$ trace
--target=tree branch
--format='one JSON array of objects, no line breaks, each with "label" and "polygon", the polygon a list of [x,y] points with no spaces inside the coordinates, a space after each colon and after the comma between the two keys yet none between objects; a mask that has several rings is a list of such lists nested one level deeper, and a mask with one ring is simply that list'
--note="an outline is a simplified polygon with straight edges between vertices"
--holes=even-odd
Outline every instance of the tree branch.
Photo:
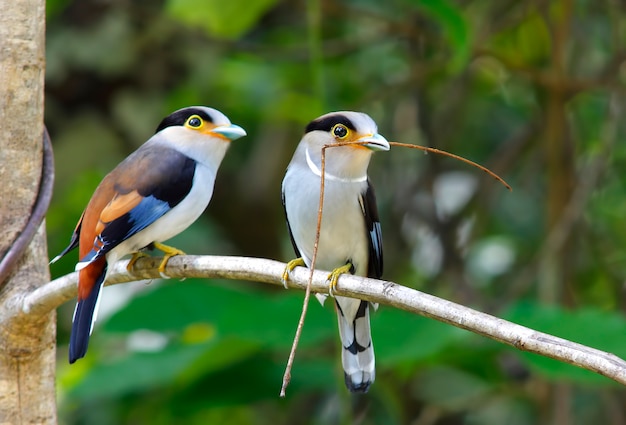
[{"label": "tree branch", "polygon": [[[388,281],[348,275],[341,275],[334,295],[355,297],[391,306],[459,327],[509,345],[521,350],[542,355],[592,371],[626,385],[626,362],[615,355],[530,329],[434,296]],[[253,281],[281,285],[281,277],[286,264],[277,261],[255,258],[219,256],[175,256],[168,261],[166,273],[173,278],[216,278]],[[77,273],[72,273],[45,284],[23,298],[21,309],[21,314],[44,314],[76,296]],[[161,258],[139,258],[132,273],[126,270],[127,261],[121,261],[113,266],[106,285],[146,279],[160,279],[157,269]],[[289,288],[306,289],[310,274],[308,268],[296,267],[288,284]],[[327,272],[317,270],[312,277],[311,291],[323,293],[328,293]]]},{"label": "tree branch", "polygon": [[18,261],[22,256],[38,230],[45,216],[52,197],[54,178],[54,158],[51,141],[47,130],[44,125],[43,138],[43,150],[42,169],[38,193],[33,208],[29,217],[23,228],[0,261],[0,287],[3,285]]}]

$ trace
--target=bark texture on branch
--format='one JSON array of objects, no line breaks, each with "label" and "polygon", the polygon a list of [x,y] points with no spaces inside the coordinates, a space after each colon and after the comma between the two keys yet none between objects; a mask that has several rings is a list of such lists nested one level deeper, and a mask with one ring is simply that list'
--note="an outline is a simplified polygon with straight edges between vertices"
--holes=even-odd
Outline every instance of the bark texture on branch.
[{"label": "bark texture on branch", "polygon": [[[0,203],[0,259],[4,256],[25,226],[37,197],[41,177],[42,155],[45,24],[45,2],[41,0],[0,0],[0,100]],[[51,309],[40,315],[23,313],[21,307],[25,295],[49,281],[45,232],[43,224],[0,289],[0,424],[56,424],[55,372],[55,310]]]},{"label": "bark texture on branch", "polygon": [[[626,385],[626,362],[615,355],[534,330],[392,282],[342,274],[335,291],[336,295],[351,296],[391,306],[438,320],[473,332],[512,346],[520,350],[536,353],[598,373]],[[282,285],[281,276],[286,264],[276,261],[257,258],[214,256],[178,256],[170,259],[165,272],[173,278],[193,277],[247,280]],[[72,273],[47,284],[27,296],[22,307],[24,313],[40,315],[73,298],[76,293],[77,273]],[[157,268],[161,258],[140,258],[131,274],[126,269],[127,261],[118,262],[111,271],[108,284],[124,283],[135,280],[160,278]],[[289,287],[305,289],[308,281],[310,270],[298,266],[293,272]],[[312,282],[311,291],[328,293],[327,271],[315,271]]]}]

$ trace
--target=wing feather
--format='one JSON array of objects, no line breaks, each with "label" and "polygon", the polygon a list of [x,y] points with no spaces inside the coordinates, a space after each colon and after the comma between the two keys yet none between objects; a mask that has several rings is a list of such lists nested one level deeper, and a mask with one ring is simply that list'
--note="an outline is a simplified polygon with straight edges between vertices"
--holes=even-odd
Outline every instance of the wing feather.
[{"label": "wing feather", "polygon": [[381,278],[383,271],[383,257],[382,234],[373,185],[369,180],[364,194],[361,195],[359,200],[365,221],[369,248],[368,277],[377,278]]},{"label": "wing feather", "polygon": [[121,243],[147,227],[181,202],[191,190],[196,164],[194,160],[173,149],[161,147],[157,148],[144,145],[125,160],[105,178],[94,194],[86,211],[83,228],[92,231],[81,233],[81,258],[77,270],[103,256]]},{"label": "wing feather", "polygon": [[290,239],[297,258],[302,257],[302,256],[297,246],[296,242],[294,238],[287,213],[286,206],[285,198],[285,194],[284,187],[281,194],[282,203],[284,211],[286,222],[287,227]]}]

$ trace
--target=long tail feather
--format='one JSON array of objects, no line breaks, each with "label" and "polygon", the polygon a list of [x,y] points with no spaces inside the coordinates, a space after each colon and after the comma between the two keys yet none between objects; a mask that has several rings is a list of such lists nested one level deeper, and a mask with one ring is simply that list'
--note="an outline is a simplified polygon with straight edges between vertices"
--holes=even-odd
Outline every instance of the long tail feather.
[{"label": "long tail feather", "polygon": [[52,264],[56,262],[65,255],[77,247],[79,243],[77,234],[73,234],[72,238],[69,245],[59,254],[52,259],[48,264]]},{"label": "long tail feather", "polygon": [[78,300],[74,314],[69,349],[69,361],[71,364],[86,355],[90,336],[92,332],[96,317],[103,283],[106,276],[107,266],[104,262],[104,268],[98,276],[91,290],[86,298]]},{"label": "long tail feather", "polygon": [[51,260],[49,264],[52,264],[56,262],[66,254],[79,246],[80,231],[81,231],[83,216],[84,218],[84,212],[83,212],[73,233],[69,244],[63,251]]},{"label": "long tail feather", "polygon": [[369,302],[343,297],[335,297],[336,302],[340,335],[342,343],[342,363],[346,386],[352,392],[367,392],[375,377],[375,361],[370,329],[369,312]]}]

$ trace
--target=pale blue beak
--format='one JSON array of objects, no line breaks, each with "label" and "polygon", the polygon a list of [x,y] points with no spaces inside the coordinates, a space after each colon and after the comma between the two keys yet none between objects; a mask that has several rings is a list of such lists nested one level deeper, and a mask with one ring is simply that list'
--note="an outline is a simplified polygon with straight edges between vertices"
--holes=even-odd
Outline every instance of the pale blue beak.
[{"label": "pale blue beak", "polygon": [[366,142],[361,146],[363,146],[374,151],[388,151],[390,148],[389,142],[380,134],[374,134],[369,136],[365,136],[358,139],[358,142]]},{"label": "pale blue beak", "polygon": [[247,135],[246,131],[241,127],[234,124],[226,126],[219,126],[212,129],[211,132],[222,136],[232,141],[233,141]]}]

